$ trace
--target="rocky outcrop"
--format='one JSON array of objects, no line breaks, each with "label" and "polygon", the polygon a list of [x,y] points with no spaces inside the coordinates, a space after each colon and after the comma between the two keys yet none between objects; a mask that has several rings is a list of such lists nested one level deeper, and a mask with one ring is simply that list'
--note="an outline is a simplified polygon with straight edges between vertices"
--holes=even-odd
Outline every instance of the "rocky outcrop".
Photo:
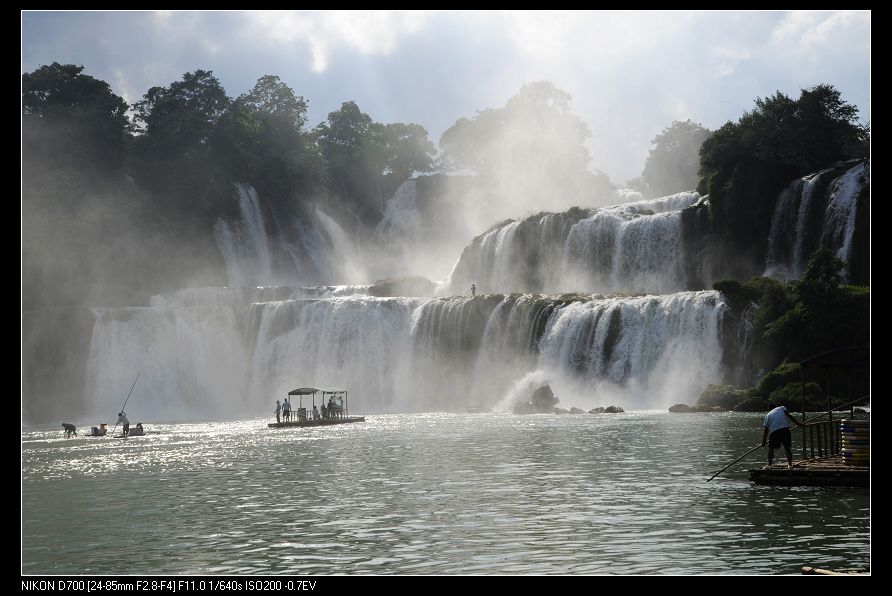
[{"label": "rocky outcrop", "polygon": [[377,297],[434,297],[437,284],[421,276],[407,276],[401,277],[390,278],[378,281],[369,287],[368,294]]}]

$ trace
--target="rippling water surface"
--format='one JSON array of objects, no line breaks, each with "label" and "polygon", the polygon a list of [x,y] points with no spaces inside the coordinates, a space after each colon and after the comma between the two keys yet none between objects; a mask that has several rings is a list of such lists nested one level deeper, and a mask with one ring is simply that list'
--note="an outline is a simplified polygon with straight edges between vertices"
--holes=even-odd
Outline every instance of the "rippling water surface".
[{"label": "rippling water surface", "polygon": [[423,414],[369,416],[364,423],[309,429],[266,429],[267,420],[146,426],[149,435],[122,440],[109,437],[63,439],[61,428],[22,430],[22,571],[27,574],[221,574],[244,573],[331,574],[395,574],[594,573],[625,574],[798,573],[800,566],[855,567],[869,565],[869,493],[866,489],[762,487],[751,484],[743,472],[748,464],[761,464],[762,452],[708,484],[711,475],[761,439],[761,416],[749,414],[684,414],[642,413],[549,416]]}]

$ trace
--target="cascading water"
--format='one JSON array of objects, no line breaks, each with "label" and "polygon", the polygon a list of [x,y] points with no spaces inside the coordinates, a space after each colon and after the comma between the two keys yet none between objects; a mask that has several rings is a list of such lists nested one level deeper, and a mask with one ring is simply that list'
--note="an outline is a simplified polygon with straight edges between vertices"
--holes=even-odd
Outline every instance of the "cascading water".
[{"label": "cascading water", "polygon": [[366,276],[353,241],[337,222],[320,209],[309,210],[301,215],[274,215],[277,233],[270,235],[270,226],[265,222],[260,198],[253,186],[236,183],[235,188],[239,204],[239,219],[235,221],[217,220],[214,226],[215,239],[225,262],[229,287],[249,287],[275,285],[299,286],[308,284],[329,283],[342,280],[363,281]]},{"label": "cascading water", "polygon": [[852,241],[857,213],[856,198],[867,182],[863,163],[852,166],[850,163],[840,176],[840,167],[829,168],[794,181],[778,196],[769,233],[765,275],[787,280],[799,278],[804,271],[810,255],[820,246],[828,247],[850,267],[852,256]]},{"label": "cascading water", "polygon": [[839,258],[848,266],[851,262],[852,256],[852,248],[857,212],[857,198],[863,186],[867,182],[864,164],[859,164],[832,182],[829,193],[830,197],[827,207],[822,234],[822,244],[831,247]]},{"label": "cascading water", "polygon": [[408,180],[401,184],[391,199],[387,201],[384,216],[378,224],[375,231],[376,241],[393,249],[405,249],[421,239],[424,232],[424,227],[417,203],[417,180]]},{"label": "cascading water", "polygon": [[235,184],[241,217],[240,221],[231,223],[219,218],[214,227],[215,238],[225,262],[229,284],[236,287],[263,285],[272,282],[272,263],[268,239],[258,196],[252,186],[241,184]]},{"label": "cascading water", "polygon": [[684,258],[681,211],[702,199],[697,192],[685,192],[652,200],[638,201],[592,211],[576,209],[560,214],[546,214],[500,224],[477,238],[465,250],[450,276],[442,285],[444,295],[466,292],[472,282],[485,292],[526,291],[636,292],[669,292],[683,290],[686,286],[683,264]]},{"label": "cascading water", "polygon": [[104,309],[98,312],[90,355],[89,387],[92,413],[99,414],[117,409],[122,390],[138,369],[144,372],[131,410],[158,418],[208,418],[266,414],[272,401],[296,386],[335,386],[351,390],[351,406],[365,412],[462,409],[469,402],[491,407],[504,399],[518,380],[534,370],[549,379],[566,405],[592,406],[620,403],[637,407],[655,407],[692,399],[704,384],[720,380],[722,322],[727,309],[718,292],[690,292],[671,295],[628,298],[568,295],[491,295],[474,299],[378,298],[357,295],[338,298],[287,300],[239,304],[240,295],[223,307],[219,296],[209,296],[213,305],[185,306],[159,297],[150,308]]}]

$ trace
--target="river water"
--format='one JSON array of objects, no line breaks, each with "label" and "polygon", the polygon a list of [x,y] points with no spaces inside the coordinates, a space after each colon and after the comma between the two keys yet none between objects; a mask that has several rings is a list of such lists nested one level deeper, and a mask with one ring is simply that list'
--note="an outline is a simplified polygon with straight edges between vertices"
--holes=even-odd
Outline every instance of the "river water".
[{"label": "river water", "polygon": [[745,469],[766,457],[762,450],[710,483],[707,478],[761,439],[761,414],[679,414],[651,411],[600,415],[417,414],[368,416],[364,423],[309,429],[267,429],[268,420],[183,424],[145,424],[148,435],[121,440],[110,437],[64,439],[61,427],[22,429],[22,573],[33,574],[795,574],[803,564],[822,567],[867,567],[871,548],[868,489],[755,486],[747,480]]}]

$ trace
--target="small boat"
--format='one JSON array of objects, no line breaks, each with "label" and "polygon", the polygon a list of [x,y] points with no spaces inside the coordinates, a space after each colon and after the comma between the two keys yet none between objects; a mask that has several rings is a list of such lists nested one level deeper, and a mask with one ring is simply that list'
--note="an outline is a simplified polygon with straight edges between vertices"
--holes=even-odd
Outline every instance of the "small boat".
[{"label": "small boat", "polygon": [[99,437],[107,435],[107,423],[101,423],[99,427],[93,426],[90,433],[85,435],[89,437]]},{"label": "small boat", "polygon": [[144,436],[146,433],[141,423],[137,423],[135,427],[129,429],[127,435],[115,435],[114,438],[126,438],[140,436]]}]

